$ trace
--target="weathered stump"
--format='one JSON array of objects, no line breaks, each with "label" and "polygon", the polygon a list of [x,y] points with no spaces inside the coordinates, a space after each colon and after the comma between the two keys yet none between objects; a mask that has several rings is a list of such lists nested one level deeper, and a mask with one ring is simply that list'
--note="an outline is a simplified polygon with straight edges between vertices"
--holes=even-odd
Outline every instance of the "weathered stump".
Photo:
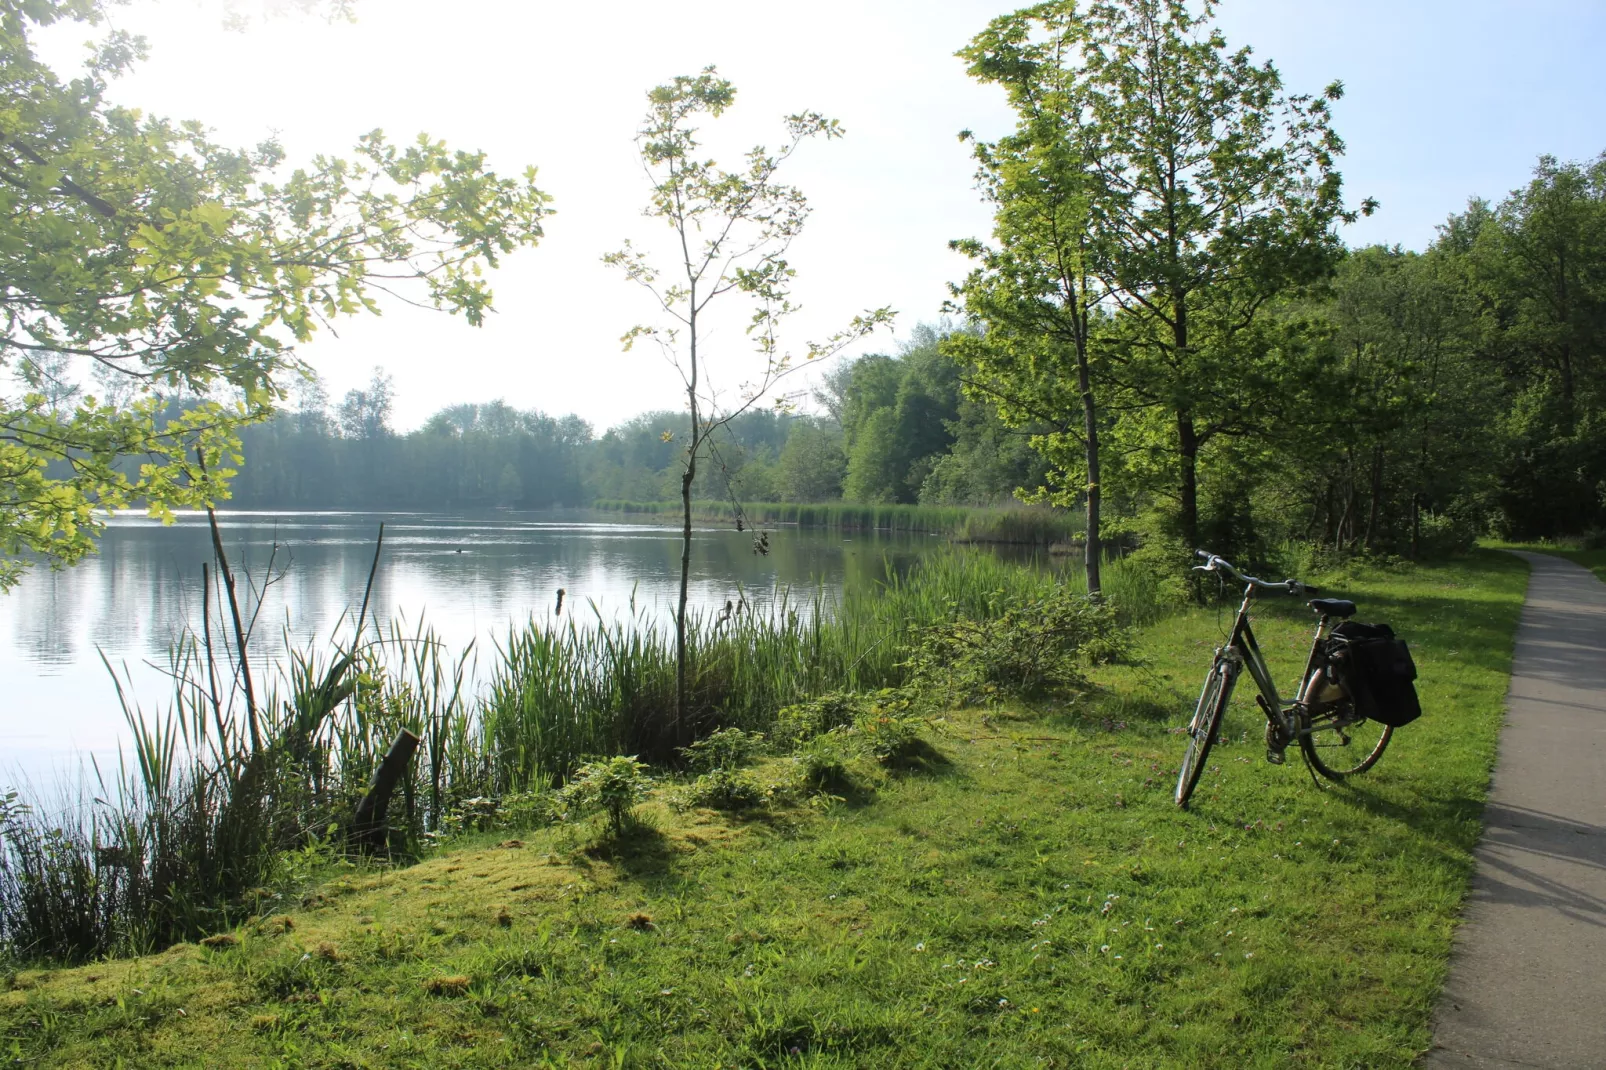
[{"label": "weathered stump", "polygon": [[401,780],[420,743],[420,737],[406,729],[401,729],[377,769],[368,791],[356,809],[351,836],[354,845],[366,852],[388,847],[388,808],[396,786]]}]

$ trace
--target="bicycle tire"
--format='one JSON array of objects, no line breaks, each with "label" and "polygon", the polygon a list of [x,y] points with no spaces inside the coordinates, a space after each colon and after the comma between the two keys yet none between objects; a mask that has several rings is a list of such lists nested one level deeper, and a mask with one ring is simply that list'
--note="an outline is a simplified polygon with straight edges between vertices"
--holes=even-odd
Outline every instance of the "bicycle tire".
[{"label": "bicycle tire", "polygon": [[[1301,718],[1300,747],[1307,762],[1316,772],[1335,782],[1368,771],[1379,760],[1392,737],[1393,727],[1370,720],[1364,720],[1343,726],[1357,731],[1347,734],[1340,728],[1323,728],[1313,725],[1308,714]],[[1337,745],[1318,744],[1317,734],[1322,732],[1337,732],[1345,741]],[[1375,741],[1371,733],[1378,730]]]},{"label": "bicycle tire", "polygon": [[1218,658],[1212,665],[1202,690],[1198,705],[1188,727],[1188,738],[1179,772],[1175,798],[1178,807],[1185,809],[1202,773],[1210,751],[1215,741],[1232,689],[1233,681],[1223,660]]}]

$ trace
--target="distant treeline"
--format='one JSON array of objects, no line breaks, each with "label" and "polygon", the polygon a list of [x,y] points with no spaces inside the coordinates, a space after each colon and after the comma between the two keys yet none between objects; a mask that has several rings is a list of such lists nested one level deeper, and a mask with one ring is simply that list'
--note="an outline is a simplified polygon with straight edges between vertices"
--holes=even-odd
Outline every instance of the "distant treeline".
[{"label": "distant treeline", "polygon": [[[495,402],[444,407],[417,430],[397,434],[391,423],[393,395],[388,377],[377,371],[371,383],[334,404],[312,383],[281,416],[244,433],[245,461],[233,486],[233,506],[291,508],[541,508],[588,505],[597,500],[655,502],[677,500],[686,416],[672,411],[644,413],[598,435],[588,423],[573,415],[557,418]],[[699,501],[770,503],[762,519],[784,522],[774,510],[780,504],[851,502],[869,505],[994,506],[1011,504],[1015,488],[1041,485],[1045,468],[1025,435],[1005,428],[987,407],[963,395],[957,366],[938,353],[939,329],[922,325],[900,356],[874,355],[838,367],[815,393],[820,416],[754,411],[737,418],[719,433],[694,490]],[[958,513],[928,525],[933,530],[956,531]]]}]

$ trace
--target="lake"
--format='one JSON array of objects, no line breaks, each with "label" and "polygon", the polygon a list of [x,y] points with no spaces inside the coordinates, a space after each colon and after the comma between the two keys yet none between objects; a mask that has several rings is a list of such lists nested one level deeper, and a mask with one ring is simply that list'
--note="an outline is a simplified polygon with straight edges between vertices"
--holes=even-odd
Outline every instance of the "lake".
[{"label": "lake", "polygon": [[[564,611],[585,619],[629,613],[633,598],[643,614],[670,616],[678,584],[680,532],[671,522],[609,523],[585,513],[453,515],[435,514],[223,512],[218,520],[248,613],[262,584],[271,560],[274,578],[264,591],[251,645],[254,666],[282,659],[287,646],[320,643],[358,611],[381,521],[386,531],[369,614],[430,625],[454,652],[475,644],[482,667],[495,658],[494,644],[513,625],[553,614],[559,587],[567,591]],[[131,513],[112,517],[98,555],[68,570],[34,569],[9,595],[0,595],[0,789],[20,776],[46,781],[94,756],[113,761],[125,727],[108,661],[146,709],[166,708],[169,693],[162,671],[171,645],[187,626],[201,631],[202,565],[212,559],[205,513],[187,513],[169,527]],[[763,604],[789,588],[840,588],[881,578],[889,558],[896,565],[947,544],[943,537],[786,528],[770,531],[767,556],[755,553],[752,534],[700,523],[694,533],[690,598],[695,606],[715,610],[742,590],[750,603]]]}]

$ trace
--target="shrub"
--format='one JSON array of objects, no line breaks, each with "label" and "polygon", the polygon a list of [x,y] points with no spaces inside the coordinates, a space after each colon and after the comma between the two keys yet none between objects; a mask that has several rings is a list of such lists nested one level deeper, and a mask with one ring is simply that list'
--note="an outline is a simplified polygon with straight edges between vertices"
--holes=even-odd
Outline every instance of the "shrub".
[{"label": "shrub", "polygon": [[852,780],[848,767],[852,754],[852,747],[844,729],[839,728],[808,738],[793,755],[799,781],[808,790],[842,794],[851,786]]},{"label": "shrub", "polygon": [[634,806],[645,797],[651,783],[646,767],[632,756],[618,756],[588,763],[580,767],[569,782],[557,794],[566,815],[579,816],[601,809],[607,814],[610,831],[616,835],[623,833],[631,819]]},{"label": "shrub", "polygon": [[724,767],[717,767],[701,775],[686,789],[685,798],[690,805],[705,806],[720,810],[735,811],[751,809],[762,805],[767,799],[765,790],[750,774]]},{"label": "shrub", "polygon": [[924,628],[906,663],[912,686],[926,698],[960,705],[995,702],[1012,697],[1035,699],[1088,687],[1083,668],[1087,662],[1112,659],[1122,651],[1123,637],[1110,606],[1061,589],[1045,597],[1018,600],[1003,605],[992,617],[977,620],[961,618]]},{"label": "shrub", "polygon": [[1475,544],[1478,532],[1474,524],[1464,518],[1448,514],[1424,513],[1420,516],[1419,553],[1422,558],[1441,558],[1470,552]]},{"label": "shrub", "polygon": [[739,728],[727,728],[718,730],[680,750],[689,767],[699,771],[732,770],[746,763],[758,752],[764,741],[763,733],[747,733]]},{"label": "shrub", "polygon": [[837,729],[851,726],[867,707],[864,697],[853,692],[831,692],[803,702],[782,708],[776,715],[775,735],[795,746]]},{"label": "shrub", "polygon": [[908,700],[897,700],[874,708],[856,721],[854,731],[867,752],[882,765],[895,767],[909,764],[925,748],[920,735],[920,719],[907,713]]}]

